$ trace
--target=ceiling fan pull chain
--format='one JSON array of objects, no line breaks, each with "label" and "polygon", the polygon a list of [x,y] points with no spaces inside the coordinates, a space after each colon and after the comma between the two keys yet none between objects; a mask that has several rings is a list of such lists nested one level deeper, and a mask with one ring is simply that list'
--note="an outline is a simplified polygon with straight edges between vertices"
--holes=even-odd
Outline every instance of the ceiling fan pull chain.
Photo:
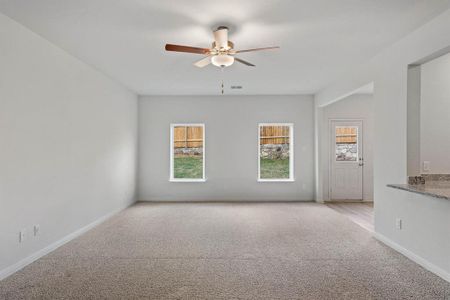
[{"label": "ceiling fan pull chain", "polygon": [[224,67],[221,67],[222,82],[221,83],[221,93],[223,96],[224,92],[224,82],[223,77],[224,79],[223,70],[224,72]]}]

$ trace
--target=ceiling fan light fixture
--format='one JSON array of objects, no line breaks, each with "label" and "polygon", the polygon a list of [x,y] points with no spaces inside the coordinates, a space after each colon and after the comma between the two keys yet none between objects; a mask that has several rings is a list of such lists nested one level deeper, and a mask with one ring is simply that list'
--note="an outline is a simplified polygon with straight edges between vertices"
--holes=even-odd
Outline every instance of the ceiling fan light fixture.
[{"label": "ceiling fan light fixture", "polygon": [[218,55],[212,56],[211,59],[212,64],[219,67],[226,67],[231,66],[234,62],[234,57],[230,55],[224,54],[220,54]]},{"label": "ceiling fan light fixture", "polygon": [[236,61],[247,66],[255,67],[255,65],[238,57],[233,56],[240,53],[274,49],[278,49],[278,46],[238,50],[234,50],[234,43],[228,40],[228,28],[225,26],[220,26],[215,30],[213,31],[214,39],[211,48],[204,48],[171,44],[165,44],[165,50],[169,51],[191,53],[204,55],[203,58],[193,64],[195,67],[202,68],[210,64],[222,68],[230,66]]}]

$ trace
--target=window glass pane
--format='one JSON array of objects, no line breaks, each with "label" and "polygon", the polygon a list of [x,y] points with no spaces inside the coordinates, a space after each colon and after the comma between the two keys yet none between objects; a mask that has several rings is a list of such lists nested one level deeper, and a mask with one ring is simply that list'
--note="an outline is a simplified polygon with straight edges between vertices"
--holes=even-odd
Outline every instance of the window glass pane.
[{"label": "window glass pane", "polygon": [[203,136],[203,126],[173,126],[173,177],[177,179],[203,179],[203,153],[204,149]]},{"label": "window glass pane", "polygon": [[260,125],[260,142],[259,146],[260,156],[260,179],[290,179],[290,135],[291,133],[290,126],[274,125],[275,126],[267,125]]},{"label": "window glass pane", "polygon": [[358,128],[355,126],[336,126],[335,131],[336,140],[335,151],[335,155],[336,161],[358,161]]}]

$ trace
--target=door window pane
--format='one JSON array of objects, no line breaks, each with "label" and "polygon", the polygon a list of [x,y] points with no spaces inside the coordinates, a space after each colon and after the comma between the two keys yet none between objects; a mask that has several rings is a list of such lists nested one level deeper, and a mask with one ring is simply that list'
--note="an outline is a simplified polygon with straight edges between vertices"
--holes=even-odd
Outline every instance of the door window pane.
[{"label": "door window pane", "polygon": [[358,128],[355,126],[336,126],[335,129],[336,144],[335,147],[335,155],[336,161],[358,161]]}]

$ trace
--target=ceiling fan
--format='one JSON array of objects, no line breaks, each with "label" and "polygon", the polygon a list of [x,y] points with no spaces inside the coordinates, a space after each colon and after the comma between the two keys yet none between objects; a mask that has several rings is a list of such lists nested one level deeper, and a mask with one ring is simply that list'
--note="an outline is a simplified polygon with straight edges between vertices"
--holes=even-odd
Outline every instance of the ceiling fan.
[{"label": "ceiling fan", "polygon": [[278,46],[271,47],[257,48],[242,50],[235,50],[232,42],[228,40],[228,27],[224,26],[220,26],[215,30],[213,31],[214,37],[214,41],[212,44],[212,48],[203,48],[170,44],[165,44],[165,50],[167,51],[182,52],[207,55],[207,56],[193,64],[197,67],[202,68],[210,64],[223,68],[232,65],[236,61],[246,65],[254,67],[255,65],[239,58],[235,57],[236,54],[240,53],[274,49],[278,49]]}]

